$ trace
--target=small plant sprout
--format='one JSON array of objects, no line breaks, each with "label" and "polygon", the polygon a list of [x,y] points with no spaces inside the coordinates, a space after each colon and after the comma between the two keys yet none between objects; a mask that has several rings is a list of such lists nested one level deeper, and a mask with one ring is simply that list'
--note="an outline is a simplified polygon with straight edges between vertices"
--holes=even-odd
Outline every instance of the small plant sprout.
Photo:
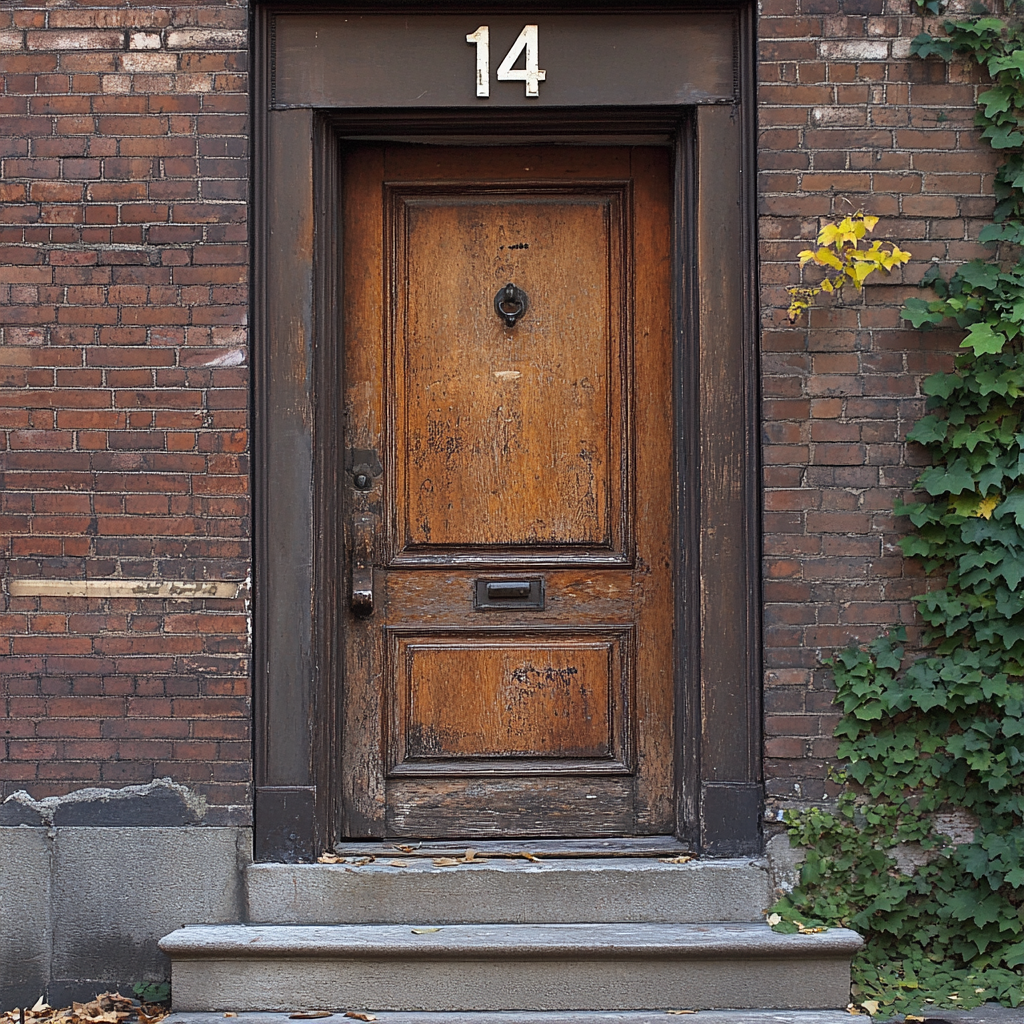
[{"label": "small plant sprout", "polygon": [[901,249],[894,243],[887,249],[880,240],[874,240],[868,248],[860,248],[865,235],[873,230],[879,218],[859,211],[836,223],[829,222],[823,225],[817,236],[818,248],[805,250],[799,253],[800,269],[810,264],[825,269],[825,276],[818,286],[796,286],[786,289],[791,299],[787,312],[789,321],[793,323],[810,307],[814,298],[823,292],[830,294],[840,294],[847,283],[851,281],[859,292],[867,279],[874,271],[883,270],[887,273],[909,261],[911,254]]}]

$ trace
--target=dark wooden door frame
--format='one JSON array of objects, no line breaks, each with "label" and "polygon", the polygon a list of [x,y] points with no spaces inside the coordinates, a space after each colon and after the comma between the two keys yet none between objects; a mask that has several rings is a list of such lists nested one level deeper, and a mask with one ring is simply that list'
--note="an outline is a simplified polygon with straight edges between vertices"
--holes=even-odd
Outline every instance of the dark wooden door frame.
[{"label": "dark wooden door frame", "polygon": [[[271,109],[274,16],[297,9],[296,5],[258,6],[254,13],[253,178],[253,305],[255,574],[254,578],[255,840],[257,860],[307,862],[332,845],[337,814],[337,627],[345,575],[338,526],[326,515],[345,465],[337,445],[339,235],[338,157],[344,137],[446,136],[494,129],[511,139],[549,135],[584,141],[623,135],[671,140],[676,152],[675,275],[676,397],[680,432],[676,467],[681,525],[677,542],[678,835],[706,856],[738,856],[760,852],[761,736],[759,403],[754,205],[753,13],[749,7],[714,6],[734,13],[736,83],[732,101],[676,107],[509,111],[318,109],[310,105]],[[378,13],[408,11],[414,4],[364,3],[343,8]],[[519,10],[570,13],[580,8],[558,3],[526,3]],[[505,5],[483,0],[471,10],[507,12]],[[620,3],[590,3],[585,10],[624,11]],[[645,11],[681,10],[681,3],[649,3]],[[438,12],[442,4],[419,5],[419,11]]]}]

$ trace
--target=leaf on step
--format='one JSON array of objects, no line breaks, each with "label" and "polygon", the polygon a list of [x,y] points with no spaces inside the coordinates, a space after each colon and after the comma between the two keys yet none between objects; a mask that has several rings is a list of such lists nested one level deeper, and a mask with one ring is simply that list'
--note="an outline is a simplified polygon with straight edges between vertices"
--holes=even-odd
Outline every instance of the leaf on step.
[{"label": "leaf on step", "polygon": [[345,1017],[356,1019],[362,1021],[375,1021],[377,1018],[372,1014],[361,1012],[349,1011],[344,1014]]},{"label": "leaf on step", "polygon": [[342,864],[346,863],[346,858],[339,855],[333,852],[324,852],[317,860],[318,863],[325,864]]},{"label": "leaf on step", "polygon": [[926,1017],[908,1014],[904,1017],[904,1021],[923,1022],[926,1020]]},{"label": "leaf on step", "polygon": [[540,858],[526,851],[520,851],[519,856],[529,861],[540,862]]},{"label": "leaf on step", "polygon": [[476,849],[468,848],[465,853],[462,859],[464,863],[470,863],[477,861],[485,860],[487,859],[478,857]]},{"label": "leaf on step", "polygon": [[411,845],[396,844],[395,848],[402,852],[406,854],[410,854],[415,851],[416,847]]},{"label": "leaf on step", "polygon": [[44,1001],[41,995],[28,1012],[31,1013],[42,1013],[52,1008]]},{"label": "leaf on step", "polygon": [[314,1010],[312,1011],[299,1011],[289,1015],[289,1019],[305,1020],[318,1019],[334,1016],[332,1012],[324,1010]]},{"label": "leaf on step", "polygon": [[373,854],[354,860],[353,862],[354,866],[363,866],[375,862],[376,858]]},{"label": "leaf on step", "polygon": [[846,1010],[849,1014],[854,1015],[863,1015],[863,1012],[858,1006],[851,1002],[847,1005]]},{"label": "leaf on step", "polygon": [[441,930],[439,927],[415,927],[410,930],[414,934],[422,934],[435,933]]},{"label": "leaf on step", "polygon": [[407,862],[402,860],[393,860],[389,862],[389,866],[398,867],[407,867],[409,866]]},{"label": "leaf on step", "polygon": [[672,864],[685,864],[695,859],[689,855],[680,855],[672,858],[661,858],[659,859],[661,863]]},{"label": "leaf on step", "polygon": [[237,1017],[237,1013],[231,1012],[226,1012],[222,1015],[225,1017]]},{"label": "leaf on step", "polygon": [[825,926],[808,927],[798,921],[793,923],[796,923],[799,934],[815,934],[824,932],[828,930]]},{"label": "leaf on step", "polygon": [[666,1013],[668,1014],[675,1015],[694,1014],[699,1011],[692,1009],[676,1009],[674,1010],[667,1010]]},{"label": "leaf on step", "polygon": [[438,867],[456,866],[460,863],[459,859],[451,857],[438,857],[433,859],[433,864]]}]

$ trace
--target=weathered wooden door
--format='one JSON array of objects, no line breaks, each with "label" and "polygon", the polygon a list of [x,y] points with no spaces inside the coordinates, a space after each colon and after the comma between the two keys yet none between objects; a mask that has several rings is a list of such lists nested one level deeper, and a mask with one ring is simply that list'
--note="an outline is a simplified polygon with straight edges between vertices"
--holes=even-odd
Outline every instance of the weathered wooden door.
[{"label": "weathered wooden door", "polygon": [[342,833],[343,837],[636,836],[674,831],[674,430],[671,307],[671,153],[660,147],[450,147],[377,144],[349,148],[343,173],[343,475],[337,508],[344,521],[349,607],[342,611]]}]

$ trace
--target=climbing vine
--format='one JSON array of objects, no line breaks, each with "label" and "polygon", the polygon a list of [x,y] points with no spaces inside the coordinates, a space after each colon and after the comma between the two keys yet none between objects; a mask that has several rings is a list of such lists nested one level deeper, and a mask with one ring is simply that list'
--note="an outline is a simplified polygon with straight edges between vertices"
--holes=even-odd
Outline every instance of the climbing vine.
[{"label": "climbing vine", "polygon": [[[798,887],[776,905],[769,920],[778,930],[794,931],[839,924],[860,930],[868,942],[854,962],[853,1008],[867,1013],[919,1011],[923,1006],[970,1007],[992,998],[1014,1006],[1024,1002],[1024,328],[1024,74],[1024,28],[1009,18],[986,16],[944,23],[944,36],[918,35],[912,46],[918,57],[965,55],[988,73],[993,85],[981,93],[976,119],[983,138],[1004,157],[995,179],[996,213],[979,238],[994,248],[992,258],[964,263],[947,281],[935,269],[924,278],[935,298],[909,298],[901,315],[917,329],[953,323],[965,333],[953,370],[926,378],[927,411],[908,436],[930,452],[933,464],[916,481],[921,500],[896,509],[914,528],[901,545],[941,586],[915,598],[928,630],[924,655],[907,656],[901,629],[831,660],[843,715],[837,732],[846,785],[833,811],[786,812],[791,841],[807,849]],[[918,0],[918,6],[937,14],[942,0]]]}]

